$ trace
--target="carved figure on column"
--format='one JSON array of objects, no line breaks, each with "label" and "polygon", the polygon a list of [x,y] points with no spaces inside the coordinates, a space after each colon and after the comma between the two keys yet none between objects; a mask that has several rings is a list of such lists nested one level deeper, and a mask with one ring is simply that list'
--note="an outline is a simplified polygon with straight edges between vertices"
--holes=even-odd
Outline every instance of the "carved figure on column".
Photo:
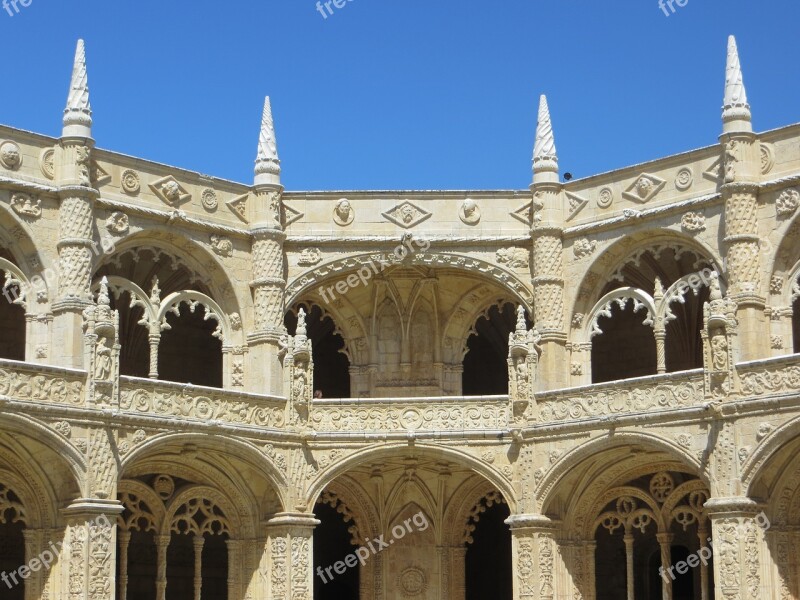
[{"label": "carved figure on column", "polygon": [[508,358],[509,378],[509,398],[511,403],[514,420],[521,420],[533,396],[533,386],[537,378],[538,361],[541,354],[541,337],[535,328],[528,330],[526,321],[524,308],[520,305],[517,310],[517,317],[516,330],[509,335],[509,354]]},{"label": "carved figure on column", "polygon": [[734,341],[737,335],[736,302],[729,298],[723,296],[720,286],[718,274],[714,272],[711,276],[710,293],[710,301],[704,304],[704,328],[701,334],[703,340],[705,364],[706,394],[716,398],[724,397],[735,391],[736,383],[734,348]]},{"label": "carved figure on column", "polygon": [[308,418],[313,395],[313,369],[312,348],[311,341],[307,338],[306,311],[301,307],[298,312],[298,319],[295,336],[285,335],[281,337],[280,345],[284,372],[285,389],[289,392],[290,403],[290,413],[288,417],[290,423],[305,423]]},{"label": "carved figure on column", "polygon": [[102,405],[110,405],[117,395],[116,384],[118,377],[118,360],[120,348],[118,335],[119,327],[119,311],[111,311],[107,279],[103,276],[98,294],[97,303],[83,311],[86,362],[90,375],[87,402]]}]

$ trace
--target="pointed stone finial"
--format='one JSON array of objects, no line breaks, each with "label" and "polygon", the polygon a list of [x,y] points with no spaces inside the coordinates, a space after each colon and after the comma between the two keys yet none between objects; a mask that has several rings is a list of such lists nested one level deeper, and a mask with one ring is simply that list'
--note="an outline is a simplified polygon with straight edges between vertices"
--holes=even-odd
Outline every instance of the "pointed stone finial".
[{"label": "pointed stone finial", "polygon": [[653,297],[657,302],[663,299],[665,292],[663,285],[661,281],[660,277],[656,276],[654,283],[654,293]]},{"label": "pointed stone finial", "polygon": [[748,103],[736,41],[734,36],[729,36],[728,44],[727,57],[725,91],[723,111],[723,133],[738,132],[752,132],[752,119],[750,107]]},{"label": "pointed stone finial", "polygon": [[76,137],[91,138],[92,114],[89,97],[89,92],[84,41],[78,39],[67,104],[64,112],[63,123],[63,137]]},{"label": "pointed stone finial", "polygon": [[527,332],[527,326],[525,318],[525,311],[523,306],[519,305],[517,309],[517,313],[516,330],[518,332]]},{"label": "pointed stone finial", "polygon": [[549,181],[558,181],[558,159],[550,114],[546,96],[542,94],[540,101],[536,135],[533,158],[534,183]]},{"label": "pointed stone finial", "polygon": [[306,314],[305,309],[301,307],[298,311],[298,315],[297,322],[295,339],[303,343],[307,338],[307,333]]},{"label": "pointed stone finial", "polygon": [[275,132],[270,100],[268,95],[265,100],[260,133],[255,170],[255,185],[280,185],[280,162],[278,156]]},{"label": "pointed stone finial", "polygon": [[108,289],[108,281],[105,275],[101,280],[100,287],[98,295],[97,303],[99,306],[103,306],[110,307],[110,299]]},{"label": "pointed stone finial", "polygon": [[161,304],[161,291],[159,285],[159,281],[157,276],[154,276],[150,295],[150,300],[153,305],[157,307]]}]

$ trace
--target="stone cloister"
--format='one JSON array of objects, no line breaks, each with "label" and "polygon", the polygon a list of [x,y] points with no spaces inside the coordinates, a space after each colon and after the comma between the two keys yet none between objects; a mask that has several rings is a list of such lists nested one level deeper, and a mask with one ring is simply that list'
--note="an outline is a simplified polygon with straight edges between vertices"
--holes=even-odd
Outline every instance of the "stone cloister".
[{"label": "stone cloister", "polygon": [[720,139],[709,147],[583,179],[562,182],[547,99],[540,99],[530,190],[297,192],[283,190],[270,98],[264,104],[253,185],[244,185],[104,150],[94,146],[85,47],[79,42],[59,139],[0,126],[0,598],[64,600],[449,599],[724,600],[800,597],[800,281],[800,125],[754,133],[735,40],[729,39]]}]

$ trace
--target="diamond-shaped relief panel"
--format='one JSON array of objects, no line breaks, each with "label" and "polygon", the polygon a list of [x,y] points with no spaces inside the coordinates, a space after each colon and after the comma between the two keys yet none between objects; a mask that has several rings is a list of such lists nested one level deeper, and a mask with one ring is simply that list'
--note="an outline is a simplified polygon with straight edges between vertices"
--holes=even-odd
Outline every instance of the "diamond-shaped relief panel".
[{"label": "diamond-shaped relief panel", "polygon": [[520,221],[529,226],[531,225],[531,221],[532,201],[528,202],[509,214],[514,218]]},{"label": "diamond-shaped relief panel", "polygon": [[666,185],[666,181],[656,176],[645,173],[638,177],[623,193],[623,197],[638,203],[646,203],[653,199]]},{"label": "diamond-shaped relief panel", "polygon": [[112,179],[109,173],[95,161],[92,164],[92,180],[96,189],[109,183]]},{"label": "diamond-shaped relief panel", "polygon": [[576,194],[567,191],[566,195],[568,200],[569,208],[569,213],[566,220],[568,221],[572,219],[588,204],[588,200]]},{"label": "diamond-shaped relief panel", "polygon": [[172,207],[176,207],[191,200],[191,195],[173,176],[167,176],[148,184],[152,191],[166,204]]},{"label": "diamond-shaped relief panel", "polygon": [[305,214],[285,204],[282,205],[283,213],[283,221],[284,227],[287,227],[293,223],[301,219]]},{"label": "diamond-shaped relief panel", "polygon": [[249,223],[247,216],[247,206],[248,196],[246,193],[245,195],[237,197],[227,201],[226,204],[231,211],[241,220],[245,223]]},{"label": "diamond-shaped relief panel", "polygon": [[383,213],[383,216],[399,226],[407,229],[416,226],[432,216],[431,213],[406,200],[393,208],[389,211]]},{"label": "diamond-shaped relief panel", "polygon": [[715,183],[716,183],[721,179],[722,171],[722,158],[717,158],[711,165],[708,169],[703,172],[703,177]]}]

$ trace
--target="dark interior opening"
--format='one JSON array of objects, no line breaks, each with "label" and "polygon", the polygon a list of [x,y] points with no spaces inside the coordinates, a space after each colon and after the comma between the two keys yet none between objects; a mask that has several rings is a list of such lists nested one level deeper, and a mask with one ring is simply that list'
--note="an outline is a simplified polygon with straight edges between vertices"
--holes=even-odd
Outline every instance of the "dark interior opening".
[{"label": "dark interior opening", "polygon": [[[312,356],[314,364],[314,390],[322,393],[323,398],[350,398],[350,387],[349,360],[342,351],[345,347],[344,340],[337,331],[336,324],[330,316],[323,313],[319,306],[313,305],[301,304],[306,313],[307,334],[312,343]],[[297,317],[296,310],[287,312],[284,322],[288,332],[292,335],[296,335]]]},{"label": "dark interior opening", "polygon": [[511,515],[507,505],[497,503],[487,508],[475,525],[475,529],[472,534],[473,542],[467,546],[465,565],[466,600],[482,600],[489,598],[500,600],[511,600],[513,594],[511,541],[511,531],[504,521]]},{"label": "dark interior opening", "polygon": [[[344,561],[346,557],[354,551],[355,547],[350,543],[351,535],[348,531],[349,526],[343,519],[341,514],[334,508],[327,504],[318,503],[315,508],[315,516],[322,522],[314,530],[313,550],[314,562],[314,582],[313,587],[315,600],[359,600],[359,588],[360,566],[348,567],[343,573],[337,574],[332,567],[339,561]],[[319,575],[321,568],[323,576]]]},{"label": "dark interior opening", "polygon": [[485,315],[480,317],[475,324],[474,332],[467,340],[467,353],[463,359],[462,394],[466,396],[481,395],[500,395],[508,393],[508,340],[516,325],[516,307],[510,303],[506,303],[501,306],[493,305]]}]

